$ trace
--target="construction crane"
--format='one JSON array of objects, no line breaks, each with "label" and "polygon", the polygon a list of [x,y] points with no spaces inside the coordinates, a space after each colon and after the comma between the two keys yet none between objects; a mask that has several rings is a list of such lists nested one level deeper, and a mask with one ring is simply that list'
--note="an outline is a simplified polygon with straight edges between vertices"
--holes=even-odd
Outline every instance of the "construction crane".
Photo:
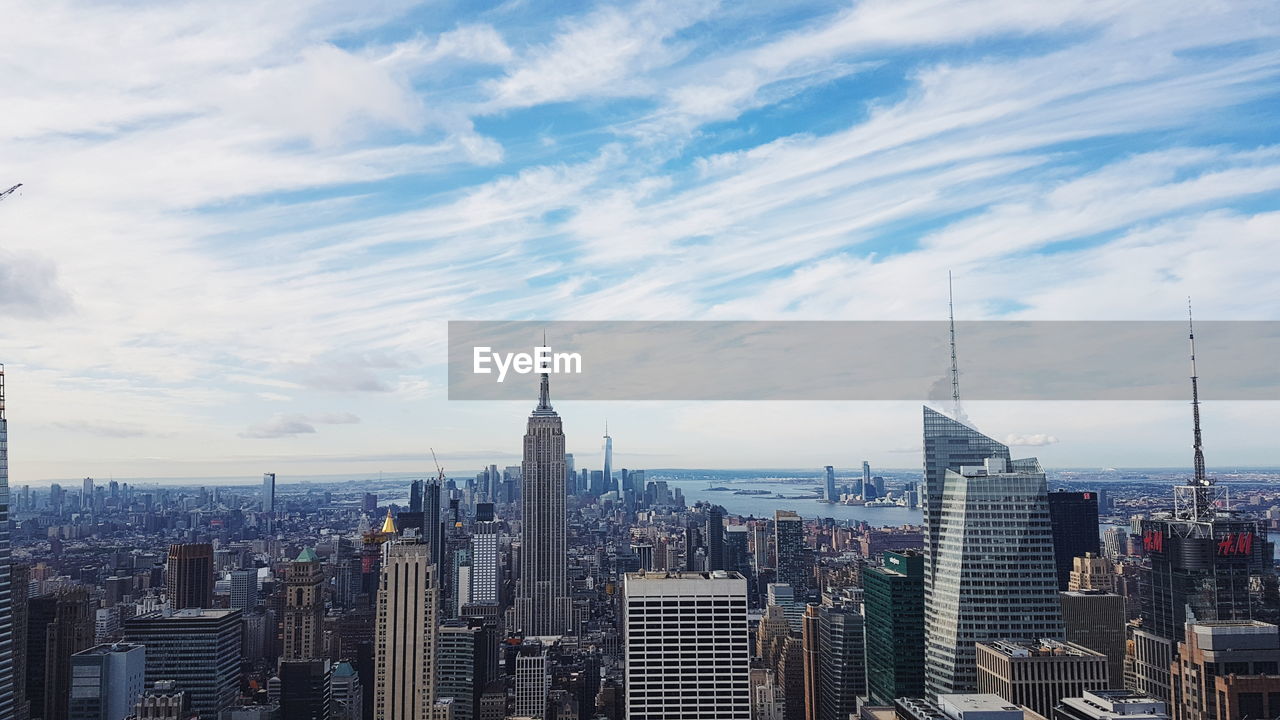
[{"label": "construction crane", "polygon": [[0,193],[0,200],[2,200],[23,186],[23,183],[18,183],[4,191]]},{"label": "construction crane", "polygon": [[435,453],[433,448],[431,448],[431,453],[433,458],[433,462],[437,468],[438,474],[438,480],[442,486],[445,479],[445,473],[443,468],[439,465],[438,460]]}]

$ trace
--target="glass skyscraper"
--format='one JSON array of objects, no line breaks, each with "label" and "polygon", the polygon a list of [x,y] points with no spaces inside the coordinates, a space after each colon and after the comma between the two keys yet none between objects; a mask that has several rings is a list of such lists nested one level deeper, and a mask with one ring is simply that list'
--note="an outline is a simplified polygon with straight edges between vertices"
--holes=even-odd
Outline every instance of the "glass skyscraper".
[{"label": "glass skyscraper", "polygon": [[931,549],[935,575],[926,595],[926,691],[929,696],[974,692],[976,687],[975,642],[994,639],[1062,639],[1064,634],[1044,473],[1036,459],[1010,461],[995,457],[986,459],[982,466],[962,465],[958,471],[946,470],[940,487],[935,486],[938,539]]},{"label": "glass skyscraper", "polygon": [[873,703],[888,705],[897,697],[922,697],[924,693],[924,627],[923,556],[913,551],[900,552],[886,551],[883,567],[867,568],[863,574],[866,634],[867,691]]}]

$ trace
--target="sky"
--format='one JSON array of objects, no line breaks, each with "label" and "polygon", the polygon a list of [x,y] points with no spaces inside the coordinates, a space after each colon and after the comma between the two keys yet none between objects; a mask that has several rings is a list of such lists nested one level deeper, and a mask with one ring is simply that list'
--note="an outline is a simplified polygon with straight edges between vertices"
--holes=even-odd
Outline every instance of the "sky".
[{"label": "sky", "polygon": [[[0,30],[0,186],[25,185],[0,203],[0,358],[5,364],[11,485],[81,477],[178,477],[430,471],[433,447],[448,471],[515,463],[530,402],[448,402],[444,385],[447,320],[943,320],[947,308],[946,272],[953,272],[960,319],[1143,320],[1181,319],[1190,295],[1200,319],[1280,320],[1280,16],[1271,2],[861,0],[856,2],[357,2],[49,2],[7,4]],[[557,403],[578,467],[598,467],[605,419],[615,439],[616,467],[724,467],[919,466],[919,402]],[[977,427],[1052,466],[1190,466],[1190,413],[1186,403],[969,403]],[[1203,409],[1208,465],[1276,465],[1277,402],[1207,402]],[[1211,396],[1213,358],[1201,358],[1202,389]]]}]

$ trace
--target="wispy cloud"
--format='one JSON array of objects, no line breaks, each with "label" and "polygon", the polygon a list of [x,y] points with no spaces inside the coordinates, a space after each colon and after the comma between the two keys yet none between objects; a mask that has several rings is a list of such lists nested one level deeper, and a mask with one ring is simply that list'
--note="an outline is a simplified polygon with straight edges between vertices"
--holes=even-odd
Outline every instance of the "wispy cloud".
[{"label": "wispy cloud", "polygon": [[329,424],[354,424],[360,422],[360,418],[352,413],[326,413],[317,415],[287,414],[276,415],[266,422],[252,426],[240,434],[240,437],[258,439],[275,439],[317,433],[316,425]]},{"label": "wispy cloud", "polygon": [[[210,438],[231,438],[228,454],[262,453],[256,438],[317,436],[331,391],[380,434],[344,433],[343,456],[417,454],[423,426],[457,449],[494,447],[494,432],[518,434],[519,407],[494,431],[496,408],[447,404],[439,393],[447,319],[938,319],[945,306],[944,273],[955,271],[959,316],[1055,319],[1169,317],[1192,291],[1205,317],[1273,319],[1280,310],[1280,269],[1271,246],[1280,228],[1280,142],[1271,119],[1280,67],[1279,21],[1266,3],[1156,5],[1127,1],[1034,3],[865,0],[851,4],[616,3],[561,11],[514,3],[481,15],[392,1],[345,5],[317,2],[109,5],[61,0],[9,8],[0,34],[11,68],[1,76],[0,152],[6,177],[28,188],[0,205],[0,338],[10,370],[10,413],[33,428],[15,479],[66,463],[130,462],[107,436],[54,423],[115,417],[149,434],[171,431],[148,455],[205,457]],[[672,463],[693,466],[711,443],[742,443],[742,416],[715,415],[725,432],[694,422]],[[683,409],[635,407],[652,429],[675,425]],[[1006,409],[991,424],[1063,430]],[[879,447],[903,447],[896,436],[878,439]],[[69,454],[66,432],[85,438]],[[246,430],[244,418],[271,418]]]}]

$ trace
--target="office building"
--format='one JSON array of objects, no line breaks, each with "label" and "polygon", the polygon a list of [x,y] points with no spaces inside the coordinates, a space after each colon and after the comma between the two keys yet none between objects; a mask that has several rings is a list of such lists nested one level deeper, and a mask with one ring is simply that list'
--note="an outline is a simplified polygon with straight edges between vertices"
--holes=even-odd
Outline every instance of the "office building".
[{"label": "office building", "polygon": [[324,573],[321,567],[321,561],[313,549],[305,547],[286,570],[284,613],[284,633],[282,658],[286,660],[310,660],[324,657],[323,626],[325,607],[323,593]]},{"label": "office building", "polygon": [[803,696],[804,716],[805,720],[816,720],[818,716],[819,689],[819,675],[821,668],[819,656],[819,605],[809,603],[805,608],[802,624]]},{"label": "office building", "polygon": [[603,470],[604,492],[607,492],[613,488],[612,459],[613,446],[612,442],[612,438],[609,434],[606,422],[603,440]]},{"label": "office building", "polygon": [[[499,523],[493,519],[492,504],[477,504],[477,518],[474,524],[471,540],[471,605],[499,605],[499,597],[500,557],[499,553],[500,531]],[[487,519],[482,519],[482,507],[487,505]]]},{"label": "office building", "polygon": [[133,710],[138,720],[188,720],[192,717],[191,696],[189,692],[179,689],[174,681],[157,681],[153,683],[148,682],[142,696]]},{"label": "office building", "polygon": [[1021,640],[997,640],[976,643],[977,686],[980,693],[993,693],[1012,703],[1026,707],[1046,718],[1063,697],[1079,697],[1083,692],[1108,689],[1107,658],[1100,653],[1078,645],[1050,640],[1031,641]]},{"label": "office building", "polygon": [[15,627],[11,549],[10,544],[10,493],[8,477],[7,450],[7,420],[5,416],[4,387],[4,367],[0,364],[0,717],[11,717],[17,714],[19,674],[15,667],[15,636],[19,633],[25,633],[25,628]]},{"label": "office building", "polygon": [[750,654],[748,645],[746,580],[737,573],[724,571],[713,573],[668,572],[664,573],[627,573],[623,581],[623,624],[625,647],[625,694],[628,720],[664,720],[676,713],[685,720],[747,720],[750,716]]},{"label": "office building", "polygon": [[1169,720],[1166,703],[1130,690],[1109,689],[1084,692],[1080,697],[1063,698],[1054,709],[1051,720]]},{"label": "office building", "polygon": [[438,698],[452,698],[453,720],[475,720],[478,716],[481,697],[489,681],[497,678],[497,633],[495,624],[477,618],[447,620],[440,625],[437,641],[436,693]]},{"label": "office building", "polygon": [[229,572],[229,606],[234,609],[238,609],[245,613],[257,606],[257,594],[258,590],[257,573],[256,569],[236,569]]},{"label": "office building", "polygon": [[71,684],[68,708],[68,720],[124,720],[131,715],[145,687],[145,648],[141,645],[118,643],[95,646],[71,655]]},{"label": "office building", "polygon": [[1053,535],[1059,590],[1067,590],[1075,558],[1091,554],[1096,555],[1100,552],[1097,494],[1091,491],[1078,492],[1060,490],[1048,493],[1048,503]]},{"label": "office building", "polygon": [[1177,684],[1169,669],[1179,665],[1176,645],[1186,639],[1186,623],[1247,621],[1251,618],[1250,578],[1274,574],[1272,542],[1268,541],[1266,524],[1228,509],[1227,497],[1206,473],[1202,444],[1193,333],[1191,337],[1193,434],[1193,477],[1185,484],[1174,487],[1174,510],[1139,522],[1144,561],[1139,579],[1142,626],[1133,632],[1134,651],[1133,659],[1135,690],[1168,702],[1177,716],[1179,708],[1173,697]]},{"label": "office building", "polygon": [[30,715],[45,720],[67,720],[69,706],[68,701],[71,685],[71,656],[94,645],[94,624],[88,589],[82,586],[64,587],[51,594],[34,598],[29,602],[29,617],[27,630],[28,656],[22,659],[27,666],[27,698],[30,703]]},{"label": "office building", "polygon": [[706,520],[704,530],[704,536],[707,562],[706,569],[710,571],[725,570],[725,555],[724,538],[725,534],[724,519],[725,509],[717,505],[711,505],[706,508]]},{"label": "office building", "polygon": [[1100,557],[1092,552],[1072,559],[1073,564],[1068,581],[1068,590],[1097,590],[1109,593],[1116,592],[1116,580],[1113,563],[1107,557]]},{"label": "office building", "polygon": [[331,677],[332,667],[329,659],[305,659],[301,660],[282,660],[279,665],[277,676],[279,692],[280,720],[330,720],[331,706]]},{"label": "office building", "polygon": [[1066,641],[1100,652],[1108,658],[1108,688],[1123,687],[1123,662],[1126,650],[1126,618],[1124,597],[1101,590],[1073,590],[1060,593]]},{"label": "office building", "polygon": [[859,699],[867,696],[864,618],[853,605],[838,605],[811,606],[815,608],[817,639],[816,706],[812,720],[843,720],[856,712]]},{"label": "office building", "polygon": [[993,639],[1063,639],[1063,629],[1043,469],[1035,459],[1010,461],[992,456],[981,466],[961,466],[959,471],[947,470],[940,488],[938,542],[932,546],[936,573],[931,589],[926,575],[926,690],[930,697],[976,689],[974,642]]},{"label": "office building", "polygon": [[924,630],[923,555],[912,551],[898,552],[888,551],[883,554],[883,567],[869,567],[863,570],[863,596],[866,630],[867,692],[873,704],[888,705],[898,697],[923,697],[925,693],[924,670]]},{"label": "office building", "polygon": [[169,546],[166,570],[166,598],[172,609],[199,608],[210,608],[213,604],[214,570],[214,555],[212,545],[205,543],[175,544]]},{"label": "office building", "polygon": [[431,547],[425,544],[412,542],[394,542],[386,546],[377,605],[376,644],[378,651],[376,658],[374,693],[375,717],[381,720],[424,720],[431,716],[435,703],[435,660],[438,608],[437,568],[431,561]]},{"label": "office building", "polygon": [[175,688],[186,694],[192,711],[202,720],[216,720],[221,709],[234,703],[238,696],[242,635],[240,610],[189,608],[175,611],[163,610],[143,614],[127,620],[124,625],[124,643],[145,645],[145,678],[148,685],[160,681],[173,681]]},{"label": "office building", "polygon": [[791,633],[801,633],[802,619],[805,613],[806,604],[801,600],[797,598],[793,587],[786,583],[770,583],[767,587],[767,606],[775,606],[781,608],[783,615],[787,618]]},{"label": "office building", "polygon": [[521,471],[523,479],[521,572],[515,608],[516,629],[528,636],[551,636],[569,634],[571,624],[571,606],[567,578],[566,519],[564,469],[565,439],[560,418],[550,403],[548,375],[542,374],[539,403],[529,418],[523,444],[523,460]]},{"label": "office building", "polygon": [[803,595],[810,585],[809,578],[811,571],[805,545],[804,524],[802,519],[796,512],[787,510],[776,510],[774,521],[774,549],[778,582],[787,584],[796,590],[797,594]]},{"label": "office building", "polygon": [[[1219,716],[1220,693],[1225,696],[1230,690],[1230,681],[1241,676],[1280,676],[1280,635],[1277,626],[1259,621],[1212,621],[1200,623],[1190,622],[1186,626],[1185,639],[1177,645],[1177,659],[1172,667],[1173,701],[1171,705],[1174,720],[1237,720],[1229,715]],[[1216,682],[1220,680],[1226,681],[1221,689]],[[1272,717],[1266,714],[1255,717]]]},{"label": "office building", "polygon": [[834,503],[839,501],[839,496],[836,487],[836,480],[833,466],[829,465],[824,467],[825,475],[823,498],[827,503]]},{"label": "office building", "polygon": [[271,472],[267,472],[263,474],[262,487],[262,495],[260,504],[262,512],[270,514],[275,513],[275,498],[276,474]]},{"label": "office building", "polygon": [[331,675],[331,691],[330,720],[363,720],[363,690],[358,673],[351,662],[343,661],[335,666]]},{"label": "office building", "polygon": [[516,717],[533,718],[545,718],[547,713],[547,704],[551,681],[547,650],[537,639],[530,638],[519,648],[515,664],[514,713]]},{"label": "office building", "polygon": [[1251,720],[1257,718],[1271,718],[1280,717],[1280,675],[1241,675],[1233,674],[1217,676],[1214,680],[1217,710],[1215,717],[1224,720]]}]

